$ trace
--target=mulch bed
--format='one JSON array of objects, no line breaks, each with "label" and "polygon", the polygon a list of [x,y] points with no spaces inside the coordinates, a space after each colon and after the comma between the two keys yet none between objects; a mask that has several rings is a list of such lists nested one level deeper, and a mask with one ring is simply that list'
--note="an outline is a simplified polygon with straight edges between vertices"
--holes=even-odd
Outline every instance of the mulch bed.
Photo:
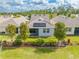
[{"label": "mulch bed", "polygon": [[71,46],[75,46],[79,45],[79,43],[75,43],[65,44],[64,43],[60,46],[59,47],[59,43],[57,43],[53,45],[48,44],[47,46],[47,44],[41,45],[37,46],[39,45],[32,45],[34,44],[27,42],[29,43],[25,42],[24,42],[20,45],[13,45],[13,42],[3,42],[2,46],[4,47],[2,48],[13,48],[26,47],[35,47],[33,48],[42,47],[46,48],[53,47],[58,47],[56,48],[61,47]]}]

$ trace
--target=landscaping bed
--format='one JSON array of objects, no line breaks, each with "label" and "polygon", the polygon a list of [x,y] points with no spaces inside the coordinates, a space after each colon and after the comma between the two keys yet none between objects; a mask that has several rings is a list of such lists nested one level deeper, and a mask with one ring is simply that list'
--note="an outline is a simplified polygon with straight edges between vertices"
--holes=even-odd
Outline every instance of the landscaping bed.
[{"label": "landscaping bed", "polygon": [[3,45],[1,46],[5,48],[6,47],[11,47],[9,48],[14,47],[61,47],[72,46],[79,45],[79,43],[68,43],[67,41],[55,42],[45,42],[42,40],[38,40],[34,42],[17,42],[13,41],[15,42],[10,42],[4,41],[0,42],[0,46]]},{"label": "landscaping bed", "polygon": [[[16,40],[17,41],[14,40],[10,41],[12,40],[8,40],[8,36],[6,41],[5,38],[6,36],[2,36],[3,37],[4,37],[4,40],[1,42],[3,42],[2,46],[5,47],[11,47],[9,48],[14,47],[60,47],[71,46],[75,46],[79,45],[79,39],[78,41],[79,37],[77,36],[67,36],[64,41],[63,40],[61,46],[58,41],[57,41],[55,37],[54,37],[40,38],[41,39],[37,38],[28,38],[23,42],[22,42],[19,40],[20,41]],[[69,38],[71,42],[69,43],[68,44],[68,40]],[[15,42],[14,43],[14,41],[15,41]],[[1,36],[0,36],[0,37],[1,37]]]}]

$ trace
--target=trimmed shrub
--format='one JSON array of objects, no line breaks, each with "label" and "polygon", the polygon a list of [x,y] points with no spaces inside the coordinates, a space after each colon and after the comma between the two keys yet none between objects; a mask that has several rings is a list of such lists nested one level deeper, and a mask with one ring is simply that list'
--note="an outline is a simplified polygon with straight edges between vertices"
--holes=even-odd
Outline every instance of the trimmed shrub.
[{"label": "trimmed shrub", "polygon": [[2,45],[5,47],[7,46],[7,41],[3,41]]},{"label": "trimmed shrub", "polygon": [[16,38],[16,39],[13,44],[15,46],[20,46],[22,43],[22,41],[19,34]]},{"label": "trimmed shrub", "polygon": [[43,46],[44,42],[44,40],[43,39],[39,39],[37,40],[33,42],[32,43],[31,41],[32,45],[37,46]]},{"label": "trimmed shrub", "polygon": [[56,46],[56,42],[52,40],[47,40],[49,41],[45,42],[45,46],[54,46],[55,47]]},{"label": "trimmed shrub", "polygon": [[20,46],[22,44],[22,40],[21,39],[17,39],[15,40],[13,45],[16,46]]}]

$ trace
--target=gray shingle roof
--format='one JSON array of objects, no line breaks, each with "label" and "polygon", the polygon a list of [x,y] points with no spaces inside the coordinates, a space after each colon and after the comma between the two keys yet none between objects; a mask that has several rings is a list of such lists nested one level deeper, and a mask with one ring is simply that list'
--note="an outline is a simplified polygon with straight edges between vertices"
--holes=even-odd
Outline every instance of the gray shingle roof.
[{"label": "gray shingle roof", "polygon": [[4,19],[1,19],[0,26],[6,25],[5,26],[8,24],[13,24],[17,26],[18,26],[23,22],[29,21],[27,19],[23,17],[18,17],[20,18],[10,18],[6,19],[6,17],[4,21]]},{"label": "gray shingle roof", "polygon": [[39,18],[43,18],[43,19],[48,21],[49,19],[48,15],[46,14],[47,15],[39,14],[33,14],[31,17],[31,21]]},{"label": "gray shingle roof", "polygon": [[20,17],[22,18],[13,18],[13,20],[17,25],[18,26],[22,23],[28,21],[30,20],[28,20],[24,17]]},{"label": "gray shingle roof", "polygon": [[[77,19],[72,19],[65,16],[61,16],[61,15],[51,19],[52,20],[49,20],[48,15],[40,15],[42,16],[38,15],[32,15],[32,17],[30,21],[30,23],[33,21],[37,21],[35,20],[38,19],[43,18],[45,20],[42,20],[50,24],[54,24],[52,26],[57,22],[62,22],[68,27],[79,27],[79,17],[75,18]],[[13,24],[17,26],[21,26],[19,25],[23,22],[29,21],[29,19],[28,21],[25,17],[13,18],[9,17],[5,18],[6,17],[0,17],[0,27],[5,26],[7,26],[7,24]]]},{"label": "gray shingle roof", "polygon": [[25,19],[27,18],[21,17],[17,18],[13,18],[9,17],[10,18],[0,17],[0,32],[5,32],[5,28],[9,25],[7,24],[12,24],[18,26],[16,27],[21,26],[19,25],[23,22],[29,21]]},{"label": "gray shingle roof", "polygon": [[76,25],[76,21],[72,19],[65,16],[58,16],[54,18],[52,18],[50,22],[53,24],[53,23],[62,22],[67,26],[65,27],[75,27]]},{"label": "gray shingle roof", "polygon": [[79,16],[73,20],[73,22],[75,26],[75,27],[79,27]]}]

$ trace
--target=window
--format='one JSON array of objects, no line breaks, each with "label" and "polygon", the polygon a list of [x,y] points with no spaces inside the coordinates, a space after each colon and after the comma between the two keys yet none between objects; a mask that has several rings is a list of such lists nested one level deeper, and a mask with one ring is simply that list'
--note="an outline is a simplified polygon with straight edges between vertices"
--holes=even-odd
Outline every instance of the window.
[{"label": "window", "polygon": [[43,29],[43,33],[49,33],[49,29]]},{"label": "window", "polygon": [[33,27],[46,27],[46,24],[44,23],[35,23],[34,22]]},{"label": "window", "polygon": [[5,34],[5,32],[2,32],[2,34]]},{"label": "window", "polygon": [[73,34],[78,35],[79,35],[79,28],[77,26],[75,29],[75,33]]},{"label": "window", "polygon": [[18,28],[16,28],[16,33],[18,33]]},{"label": "window", "polygon": [[30,33],[38,33],[38,29],[30,29]]},{"label": "window", "polygon": [[5,32],[0,32],[0,34],[5,34]]},{"label": "window", "polygon": [[70,32],[72,31],[72,28],[67,28],[67,31]]}]

